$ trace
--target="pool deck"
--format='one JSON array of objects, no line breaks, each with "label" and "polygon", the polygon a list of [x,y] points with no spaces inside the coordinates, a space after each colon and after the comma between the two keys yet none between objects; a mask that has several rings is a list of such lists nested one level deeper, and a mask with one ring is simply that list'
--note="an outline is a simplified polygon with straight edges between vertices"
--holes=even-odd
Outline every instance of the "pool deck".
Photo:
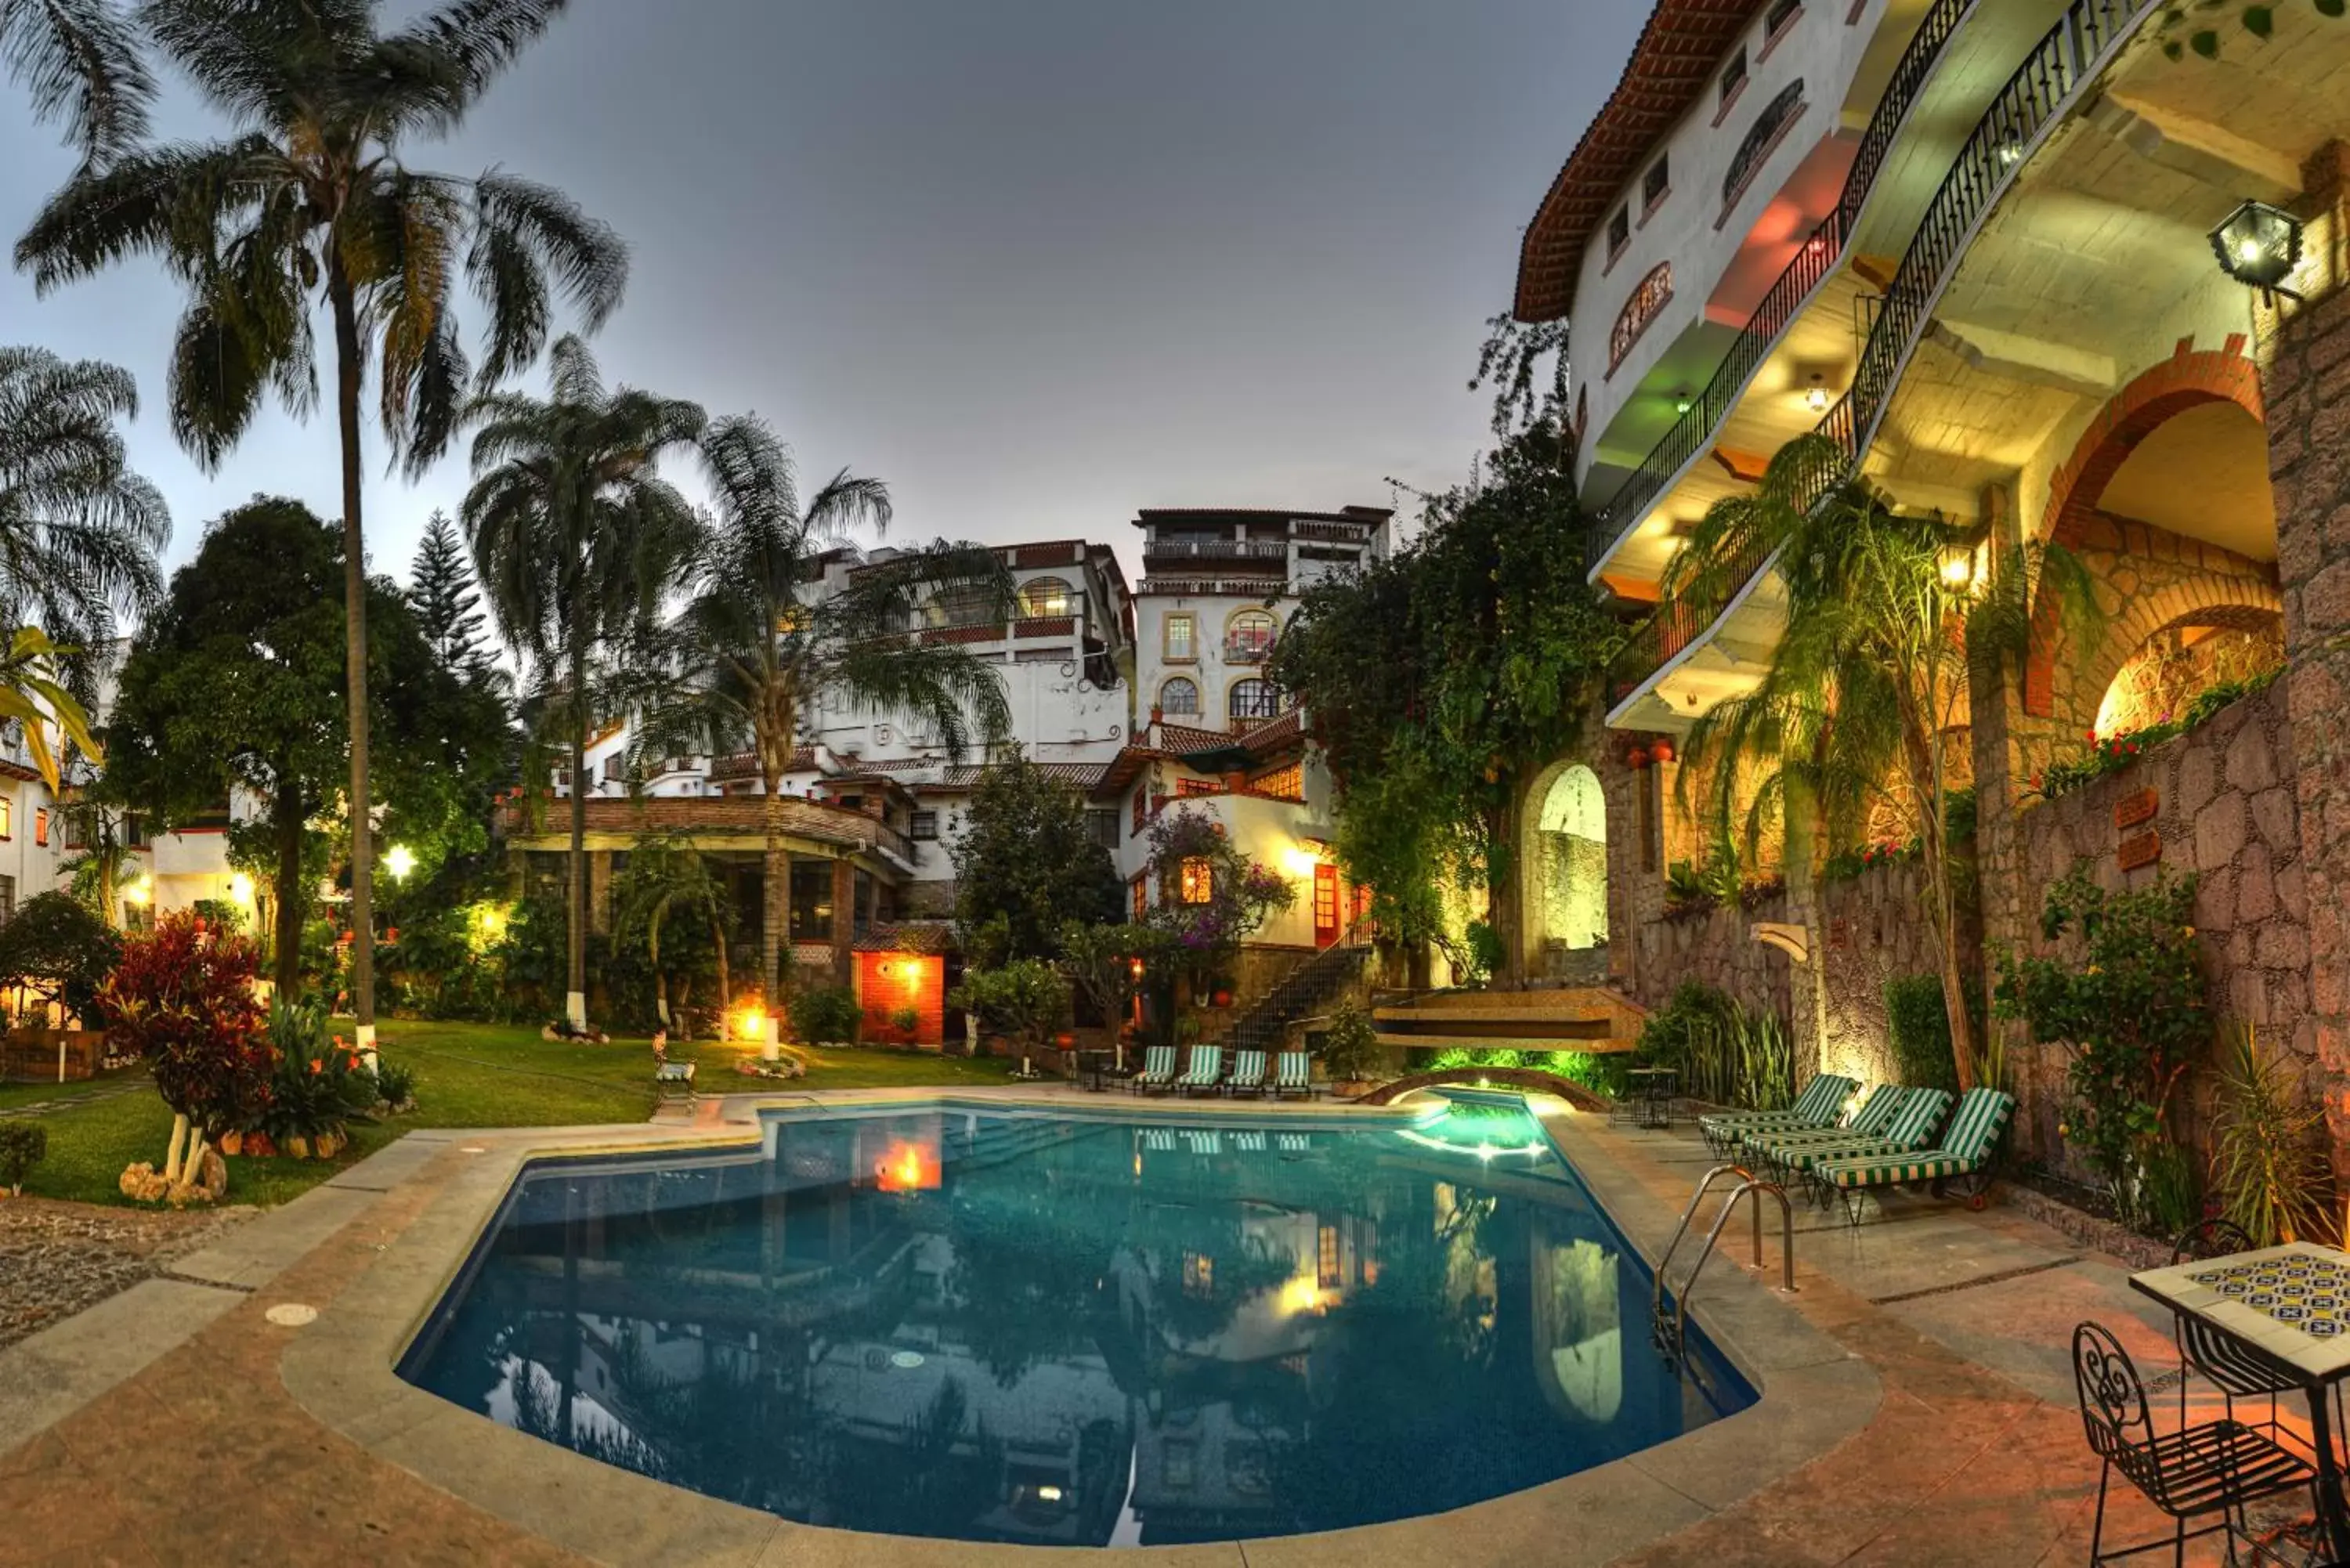
[{"label": "pool deck", "polygon": [[[396,1379],[391,1365],[442,1293],[526,1158],[536,1153],[744,1144],[759,1106],[971,1102],[1097,1110],[1134,1106],[1059,1088],[741,1096],[706,1099],[653,1124],[507,1132],[419,1131],[213,1246],[0,1355],[0,1563],[720,1563],[796,1568],[1066,1563],[1088,1553],[863,1534],[802,1526],[620,1471],[475,1417]],[[2176,1366],[2167,1324],[2126,1285],[2125,1267],[2013,1212],[1898,1199],[1859,1230],[1797,1212],[1798,1290],[1783,1295],[1726,1243],[1699,1295],[1698,1321],[1762,1391],[1752,1408],[1612,1465],[1440,1516],[1321,1534],[1117,1553],[1122,1561],[1254,1568],[1380,1564],[2030,1564],[2085,1562],[2097,1477],[2074,1404],[2068,1342],[2074,1323],[2092,1316],[2120,1332],[2149,1378]],[[1544,1121],[1627,1234],[1653,1259],[1710,1158],[1692,1133],[1622,1129],[1551,1103]],[[1328,1116],[1334,1107],[1152,1101],[1142,1110],[1187,1116]],[[2108,1512],[2108,1542],[2166,1534],[2165,1521],[2130,1497]],[[284,1327],[268,1314],[289,1303],[316,1310],[314,1322]],[[1776,1220],[1765,1260],[1776,1272]]]}]

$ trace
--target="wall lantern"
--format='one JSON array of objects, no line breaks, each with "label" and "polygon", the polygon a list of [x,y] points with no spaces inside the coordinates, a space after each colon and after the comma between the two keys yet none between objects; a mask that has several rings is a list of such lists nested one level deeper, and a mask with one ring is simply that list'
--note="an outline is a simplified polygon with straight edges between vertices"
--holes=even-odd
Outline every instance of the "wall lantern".
[{"label": "wall lantern", "polygon": [[2257,200],[2243,201],[2210,234],[2210,242],[2222,270],[2230,277],[2262,291],[2264,303],[2272,306],[2275,293],[2298,301],[2302,296],[2281,286],[2299,264],[2303,248],[2303,223],[2288,212]]}]

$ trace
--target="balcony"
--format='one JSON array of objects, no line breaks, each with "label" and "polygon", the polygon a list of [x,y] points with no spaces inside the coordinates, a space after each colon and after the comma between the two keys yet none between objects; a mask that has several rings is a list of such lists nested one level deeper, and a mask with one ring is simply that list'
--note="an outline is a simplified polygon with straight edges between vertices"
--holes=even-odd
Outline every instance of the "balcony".
[{"label": "balcony", "polygon": [[[1850,389],[1825,413],[1813,432],[1827,439],[1835,457],[1804,477],[1796,494],[1800,505],[1814,506],[1857,473],[1934,311],[1982,223],[2054,130],[2078,106],[2163,0],[2074,0],[1997,92],[1932,197],[1875,315]],[[1617,670],[1619,701],[1610,723],[1634,725],[1639,699],[1655,697],[1662,676],[1695,647],[1720,639],[1727,621],[1758,597],[1755,586],[1772,566],[1756,548],[1737,558],[1720,596],[1661,606],[1636,635]],[[1750,665],[1767,645],[1741,656]]]},{"label": "balcony", "polygon": [[[910,867],[913,846],[905,834],[864,811],[789,796],[771,801],[755,795],[587,800],[586,829],[590,837],[681,834],[698,840],[723,841],[714,846],[733,849],[761,849],[769,824],[769,806],[775,807],[776,826],[784,838],[834,847],[884,851]],[[560,848],[568,841],[568,804],[545,797],[537,802],[509,802],[499,808],[500,827],[514,840],[544,840],[530,847]]]},{"label": "balcony", "polygon": [[1216,538],[1161,538],[1147,541],[1143,552],[1146,561],[1163,559],[1172,561],[1261,561],[1286,563],[1288,544],[1281,540],[1244,540]]}]

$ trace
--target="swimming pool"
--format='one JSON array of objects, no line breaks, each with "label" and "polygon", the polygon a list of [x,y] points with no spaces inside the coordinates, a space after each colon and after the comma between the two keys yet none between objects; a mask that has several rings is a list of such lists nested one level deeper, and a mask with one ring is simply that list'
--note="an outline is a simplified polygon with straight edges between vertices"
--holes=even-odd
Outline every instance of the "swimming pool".
[{"label": "swimming pool", "polygon": [[769,1120],[764,1148],[532,1164],[400,1371],[410,1382],[523,1432],[691,1490],[822,1526],[966,1540],[1113,1546],[1235,1540],[1363,1524],[1453,1509],[1579,1471],[1664,1441],[1752,1401],[1752,1389],[1702,1343],[1678,1370],[1649,1347],[1648,1272],[1523,1107],[1459,1103],[1416,1119],[1127,1116],[939,1108],[785,1115]]}]

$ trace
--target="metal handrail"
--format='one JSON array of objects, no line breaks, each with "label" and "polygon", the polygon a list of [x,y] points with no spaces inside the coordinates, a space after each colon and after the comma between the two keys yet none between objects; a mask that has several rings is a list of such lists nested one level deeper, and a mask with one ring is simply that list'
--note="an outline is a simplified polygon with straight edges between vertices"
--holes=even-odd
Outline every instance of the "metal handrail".
[{"label": "metal handrail", "polygon": [[[1762,1195],[1775,1197],[1781,1210],[1783,1247],[1781,1292],[1795,1293],[1794,1248],[1792,1206],[1779,1182],[1752,1175],[1741,1166],[1728,1164],[1712,1168],[1700,1180],[1655,1272],[1652,1297],[1653,1334],[1659,1345],[1678,1361],[1684,1352],[1689,1303],[1704,1266],[1714,1252],[1721,1232],[1742,1198],[1749,1198],[1752,1219],[1753,1266],[1758,1272],[1763,1268]],[[1742,1178],[1724,1201],[1679,1293],[1669,1292],[1667,1281],[1669,1265],[1700,1202],[1720,1177],[1727,1173]]]},{"label": "metal handrail", "polygon": [[1937,0],[1913,36],[1861,140],[1836,205],[1808,237],[1758,305],[1706,386],[1592,523],[1586,559],[1595,564],[1644,515],[1648,504],[1681,470],[1702,452],[1772,348],[1819,286],[1834,273],[1897,136],[1948,41],[1978,0]]},{"label": "metal handrail", "polygon": [[[1806,510],[1817,505],[1856,474],[1929,317],[1981,223],[2068,108],[2100,76],[2143,21],[2165,0],[2074,0],[1996,95],[1935,193],[1875,317],[1851,385],[1814,429],[1833,444],[1837,456],[1801,477],[1795,501]],[[1673,607],[1683,620],[1702,616],[1708,630],[1768,562],[1760,560],[1739,580],[1720,585],[1721,591]],[[1645,657],[1666,646],[1666,633],[1648,630],[1667,614],[1662,606],[1626,650]],[[1684,638],[1651,663],[1627,665],[1626,689],[1637,686],[1692,639]]]}]

